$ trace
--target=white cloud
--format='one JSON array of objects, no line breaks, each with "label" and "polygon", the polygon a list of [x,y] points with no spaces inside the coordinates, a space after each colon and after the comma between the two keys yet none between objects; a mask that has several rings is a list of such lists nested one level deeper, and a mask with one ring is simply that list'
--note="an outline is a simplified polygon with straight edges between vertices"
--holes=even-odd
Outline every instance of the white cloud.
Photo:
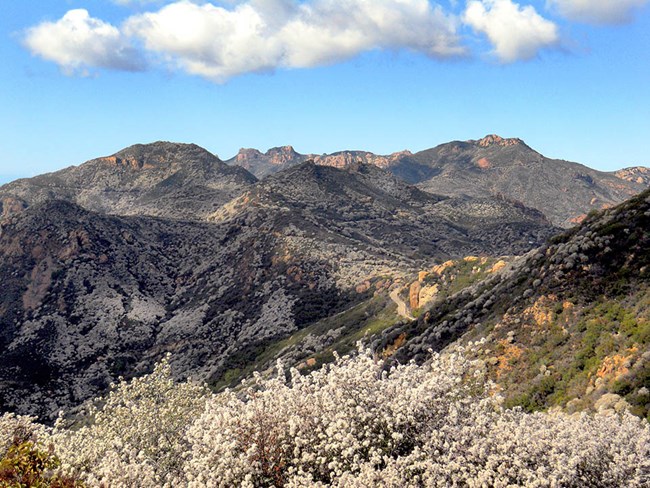
[{"label": "white cloud", "polygon": [[555,45],[559,42],[558,28],[554,23],[540,16],[532,6],[522,7],[511,0],[471,0],[467,4],[463,19],[476,32],[485,34],[493,45],[495,53],[502,62],[512,62],[534,58],[538,53],[540,49]]},{"label": "white cloud", "polygon": [[[32,53],[57,63],[68,72],[84,72],[88,69],[99,68],[136,71],[145,68],[145,57],[186,72],[220,82],[243,73],[270,71],[280,68],[304,68],[335,63],[371,50],[414,51],[436,59],[466,55],[458,26],[465,24],[492,44],[494,53],[503,63],[534,58],[544,48],[556,46],[559,42],[558,26],[543,17],[530,5],[521,5],[512,0],[468,0],[464,13],[459,17],[445,11],[440,2],[425,0],[220,0],[111,0],[121,5],[152,4],[127,18],[121,25],[114,25],[92,17],[83,9],[71,10],[57,22],[45,22],[26,30],[25,43]],[[546,0],[547,4],[567,17],[611,22],[627,19],[634,7],[642,6],[650,0]],[[446,6],[456,5],[455,0],[450,0]]]},{"label": "white cloud", "polygon": [[128,39],[115,27],[98,19],[92,18],[86,10],[82,9],[68,11],[63,18],[56,22],[44,22],[27,30],[25,44],[32,53],[48,60],[55,62],[68,72],[84,71],[88,68],[96,67],[132,71],[142,70],[145,64],[142,56],[130,43]]},{"label": "white cloud", "polygon": [[125,23],[125,32],[142,40],[147,49],[158,53],[188,72],[220,82],[240,73],[272,70],[279,67],[300,68],[328,64],[353,57],[363,52],[375,49],[397,50],[406,49],[420,52],[433,57],[447,57],[463,54],[456,33],[456,21],[445,14],[439,6],[434,7],[426,0],[314,0],[303,2],[292,0],[249,0],[229,9],[206,3],[201,5],[185,0],[168,5],[158,11],[134,16]]},{"label": "white cloud", "polygon": [[601,24],[614,24],[627,22],[631,20],[635,9],[642,7],[650,3],[650,0],[548,0],[547,2],[551,7],[556,7],[561,14],[569,19],[583,22]]},{"label": "white cloud", "polygon": [[145,4],[161,3],[164,1],[162,0],[112,0],[114,4],[123,5]]}]

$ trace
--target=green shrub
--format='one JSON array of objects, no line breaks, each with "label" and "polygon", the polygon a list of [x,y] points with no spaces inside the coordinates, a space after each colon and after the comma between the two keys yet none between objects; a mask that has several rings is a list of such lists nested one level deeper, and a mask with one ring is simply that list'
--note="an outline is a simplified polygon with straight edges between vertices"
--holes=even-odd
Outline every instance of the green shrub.
[{"label": "green shrub", "polygon": [[45,450],[37,446],[32,441],[21,441],[17,437],[0,461],[0,488],[76,488],[85,486],[80,481],[73,478],[57,474],[56,470],[60,465],[58,458],[53,454],[52,449]]}]

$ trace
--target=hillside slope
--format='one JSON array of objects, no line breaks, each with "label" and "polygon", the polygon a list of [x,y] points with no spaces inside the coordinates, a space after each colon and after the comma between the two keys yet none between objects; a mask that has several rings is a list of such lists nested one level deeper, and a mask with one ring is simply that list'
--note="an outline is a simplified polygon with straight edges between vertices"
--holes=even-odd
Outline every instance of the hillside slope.
[{"label": "hillside slope", "polygon": [[336,284],[334,262],[287,249],[287,241],[255,216],[224,225],[135,217],[112,217],[90,212],[68,202],[50,201],[30,208],[2,226],[0,241],[0,272],[4,289],[0,301],[0,400],[1,408],[47,417],[104,391],[118,375],[137,375],[145,371],[168,351],[174,351],[174,371],[182,377],[192,374],[210,382],[238,362],[246,362],[258,343],[283,337],[359,298]]},{"label": "hillside slope", "polygon": [[181,144],[166,142],[157,142],[152,144],[130,146],[111,156],[91,160],[83,164],[33,178],[17,180],[0,187],[0,215],[7,215],[44,201],[55,199],[70,201],[93,211],[121,215],[147,215],[181,219],[201,219],[241,193],[256,181],[255,177],[242,168],[229,166],[207,151],[193,144]]},{"label": "hillside slope", "polygon": [[478,141],[456,142],[441,145],[433,149],[418,153],[402,161],[399,166],[391,169],[398,174],[414,163],[430,169],[433,175],[409,180],[427,191],[449,195],[465,194],[475,196],[502,194],[541,211],[556,225],[568,227],[580,222],[590,210],[607,208],[621,202],[646,188],[644,184],[622,179],[613,174],[597,171],[580,164],[547,158],[532,149],[519,139],[504,139],[497,136],[488,136]]},{"label": "hillside slope", "polygon": [[[214,384],[233,381],[270,346],[312,325],[369,300],[378,289],[385,295],[393,280],[461,252],[515,254],[526,251],[553,233],[555,229],[539,213],[500,199],[475,201],[436,197],[404,183],[387,172],[370,165],[357,165],[344,170],[305,163],[254,185],[220,209],[200,220],[139,216],[110,216],[61,200],[45,200],[3,219],[0,225],[0,276],[4,285],[0,303],[0,408],[48,417],[100,393],[119,375],[139,375],[169,351],[174,352],[174,371],[180,376],[194,375]],[[158,199],[159,211],[174,213],[174,202],[169,210]]]},{"label": "hillside slope", "polygon": [[338,235],[337,240],[353,239],[387,254],[396,253],[416,259],[444,259],[450,256],[462,256],[473,253],[500,254],[519,254],[541,243],[555,230],[541,213],[502,198],[450,198],[430,194],[405,183],[388,172],[370,164],[358,163],[352,164],[343,169],[318,165],[310,161],[288,169],[261,181],[240,197],[227,204],[211,218],[215,221],[222,221],[257,208],[284,213],[287,219],[296,218],[298,227],[307,222],[324,232]]},{"label": "hillside slope", "polygon": [[629,408],[639,415],[648,416],[650,412],[650,251],[650,191],[646,191],[617,207],[589,217],[583,224],[554,238],[546,245],[513,262],[500,271],[450,297],[443,297],[426,308],[418,321],[392,328],[375,346],[383,350],[399,340],[401,346],[394,355],[399,360],[426,358],[427,348],[439,349],[470,341],[486,340],[475,347],[474,355],[484,361],[493,378],[503,390],[510,404],[522,405],[529,410],[560,406],[570,409],[595,408],[600,410]]}]

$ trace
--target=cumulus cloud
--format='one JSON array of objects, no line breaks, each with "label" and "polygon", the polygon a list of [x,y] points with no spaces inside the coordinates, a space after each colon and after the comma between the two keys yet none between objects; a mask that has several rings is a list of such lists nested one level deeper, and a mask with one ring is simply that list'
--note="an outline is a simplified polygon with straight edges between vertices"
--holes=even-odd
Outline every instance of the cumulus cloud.
[{"label": "cumulus cloud", "polygon": [[[176,0],[156,10],[132,15],[119,28],[90,16],[86,9],[71,10],[58,22],[46,22],[29,29],[24,42],[33,53],[56,63],[69,72],[95,67],[126,70],[137,70],[143,68],[143,53],[190,73],[219,82],[243,73],[269,71],[278,68],[302,68],[334,63],[371,50],[412,50],[437,59],[465,54],[457,33],[458,19],[427,0],[241,0],[216,3]],[[149,0],[112,0],[120,4],[143,3]]]},{"label": "cumulus cloud", "polygon": [[[440,3],[432,0],[221,0],[111,0],[122,5],[150,5],[127,18],[121,25],[114,25],[93,17],[84,9],[71,10],[56,22],[45,22],[26,30],[25,44],[33,54],[57,63],[67,72],[74,73],[96,68],[136,71],[146,68],[145,58],[219,83],[243,73],[271,71],[280,68],[304,68],[335,63],[371,50],[414,51],[437,59],[466,55],[461,34],[470,30],[459,28],[464,24],[492,44],[494,53],[503,63],[535,58],[541,49],[559,44],[558,26],[538,13],[533,6],[518,3],[514,0],[467,0],[465,10],[457,16],[444,10]],[[568,18],[591,22],[609,23],[627,21],[635,8],[648,4],[650,0],[546,0],[546,4]],[[450,0],[446,8],[456,11],[460,2]]]},{"label": "cumulus cloud", "polygon": [[139,5],[137,4],[143,5],[148,4],[161,3],[164,1],[162,0],[111,0],[116,4],[125,6],[128,5]]},{"label": "cumulus cloud", "polygon": [[376,49],[394,50],[407,49],[420,52],[433,57],[448,57],[464,53],[456,33],[456,22],[438,6],[432,6],[428,0],[314,0],[303,2],[292,0],[249,0],[229,9],[208,3],[200,5],[189,1],[180,1],[166,6],[157,12],[146,13],[132,17],[125,23],[125,32],[142,40],[147,49],[161,54],[167,60],[177,64],[188,72],[219,81],[241,73],[272,70],[278,67],[299,68],[328,64],[353,57],[365,51]]},{"label": "cumulus cloud", "polygon": [[642,7],[650,3],[650,0],[548,0],[547,3],[551,6],[556,8],[564,16],[572,20],[583,22],[601,24],[615,24],[627,22],[631,20],[635,9]]},{"label": "cumulus cloud", "polygon": [[475,32],[485,34],[494,47],[494,52],[500,60],[507,63],[534,58],[542,48],[556,45],[559,41],[558,29],[555,24],[539,15],[533,6],[527,6],[523,7],[511,0],[471,0],[467,4],[463,19]]},{"label": "cumulus cloud", "polygon": [[53,61],[70,73],[94,67],[131,71],[136,71],[144,69],[145,65],[143,57],[131,44],[129,40],[114,26],[97,19],[90,17],[88,11],[81,9],[69,10],[58,22],[44,22],[27,30],[25,44],[32,53],[48,60]]}]

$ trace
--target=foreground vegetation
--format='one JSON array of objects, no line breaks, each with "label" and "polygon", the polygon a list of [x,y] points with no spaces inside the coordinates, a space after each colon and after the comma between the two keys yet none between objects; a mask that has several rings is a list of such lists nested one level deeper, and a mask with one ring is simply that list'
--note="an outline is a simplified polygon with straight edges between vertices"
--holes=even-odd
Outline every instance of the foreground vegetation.
[{"label": "foreground vegetation", "polygon": [[466,359],[466,349],[435,356],[422,367],[412,363],[387,370],[366,350],[355,358],[345,357],[308,375],[281,369],[273,380],[257,376],[240,390],[211,394],[201,385],[190,382],[178,384],[172,380],[168,362],[160,363],[151,375],[118,384],[98,408],[91,408],[83,425],[67,426],[60,420],[52,429],[35,423],[33,419],[6,414],[0,418],[0,486],[77,487],[86,486],[136,487],[221,487],[244,486],[326,487],[544,486],[582,487],[647,486],[650,481],[650,428],[646,420],[626,414],[603,416],[599,415],[554,413],[527,413],[520,409],[504,409],[500,396],[491,394],[492,384],[485,381],[484,366]]}]

